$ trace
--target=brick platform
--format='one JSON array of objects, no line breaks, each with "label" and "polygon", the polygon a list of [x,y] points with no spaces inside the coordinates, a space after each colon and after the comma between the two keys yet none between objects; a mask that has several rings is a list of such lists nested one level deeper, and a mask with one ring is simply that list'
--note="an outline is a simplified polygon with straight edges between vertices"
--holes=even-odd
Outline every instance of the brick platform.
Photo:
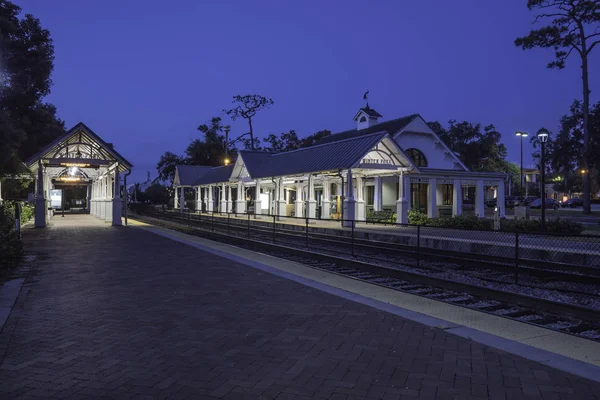
[{"label": "brick platform", "polygon": [[30,250],[39,254],[38,265],[18,299],[16,307],[0,335],[0,398],[71,398],[311,399],[600,399],[600,385],[446,333],[306,287],[135,228],[116,228],[84,215],[54,218],[49,229],[28,229],[24,234]]}]

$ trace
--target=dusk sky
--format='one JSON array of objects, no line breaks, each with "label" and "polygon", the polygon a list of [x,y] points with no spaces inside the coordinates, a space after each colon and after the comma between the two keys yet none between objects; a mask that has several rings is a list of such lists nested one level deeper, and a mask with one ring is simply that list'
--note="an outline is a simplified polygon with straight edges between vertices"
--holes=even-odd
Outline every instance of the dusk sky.
[{"label": "dusk sky", "polygon": [[[554,55],[551,50],[522,51],[513,44],[515,38],[529,32],[533,18],[522,0],[326,1],[296,1],[204,0],[146,1],[16,0],[25,13],[33,13],[51,33],[55,47],[54,86],[48,100],[57,106],[59,117],[65,120],[68,129],[81,120],[135,165],[131,181],[143,180],[147,171],[156,177],[156,163],[163,152],[170,151],[181,154],[192,139],[200,136],[196,127],[230,107],[233,94],[258,93],[274,99],[276,105],[256,116],[254,126],[259,137],[294,129],[303,137],[325,128],[335,132],[355,127],[352,119],[358,108],[364,105],[362,94],[370,89],[369,104],[389,120],[417,112],[428,121],[464,120],[496,125],[509,149],[509,160],[518,162],[519,143],[514,130],[534,131],[543,126],[556,131],[560,115],[566,114],[574,98],[581,98],[580,62],[574,55],[563,72],[544,68]],[[599,51],[590,59],[591,101],[598,102],[600,92]],[[248,131],[246,120],[232,123],[232,136]],[[526,155],[532,151],[527,141]]]}]

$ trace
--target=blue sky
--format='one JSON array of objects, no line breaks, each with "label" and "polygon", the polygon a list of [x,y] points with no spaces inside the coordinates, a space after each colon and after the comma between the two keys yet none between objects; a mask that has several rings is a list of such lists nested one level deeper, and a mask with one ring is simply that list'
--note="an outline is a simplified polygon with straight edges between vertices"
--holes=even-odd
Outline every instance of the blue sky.
[{"label": "blue sky", "polygon": [[[563,71],[546,70],[545,65],[554,56],[551,50],[522,51],[513,45],[514,39],[529,32],[533,18],[522,0],[483,1],[477,0],[364,1],[344,0],[300,1],[196,0],[156,1],[152,0],[86,1],[64,0],[16,0],[24,12],[34,14],[51,33],[55,46],[54,86],[48,100],[56,105],[68,128],[82,120],[135,165],[133,180],[143,180],[148,170],[154,177],[156,162],[165,150],[182,153],[190,140],[199,136],[196,127],[230,106],[234,94],[258,93],[273,98],[276,105],[255,117],[254,126],[259,136],[295,129],[302,137],[323,129],[338,131],[354,127],[352,117],[363,104],[362,93],[370,89],[370,102],[387,120],[418,112],[428,121],[456,119],[496,125],[509,149],[509,159],[517,162],[519,149],[514,130],[535,131],[542,126],[555,130],[560,116],[566,113],[573,99],[581,97],[580,65],[574,56]],[[600,50],[591,59],[592,102],[598,102]],[[232,135],[248,132],[246,121],[232,123]],[[531,153],[527,142],[524,153]]]}]

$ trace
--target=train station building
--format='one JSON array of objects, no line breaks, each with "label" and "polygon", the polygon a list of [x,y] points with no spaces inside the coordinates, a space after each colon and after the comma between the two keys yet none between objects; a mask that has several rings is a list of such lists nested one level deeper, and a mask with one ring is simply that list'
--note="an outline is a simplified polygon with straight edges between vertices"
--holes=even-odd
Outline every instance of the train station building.
[{"label": "train station building", "polygon": [[[395,213],[397,222],[408,223],[408,209],[420,210],[431,218],[447,215],[460,215],[463,211],[463,199],[473,203],[474,214],[484,217],[484,199],[496,196],[499,216],[504,216],[506,174],[470,171],[418,114],[381,122],[381,115],[367,105],[359,110],[354,117],[355,128],[326,137],[314,146],[281,153],[249,151],[240,151],[234,164],[220,167],[177,166],[173,185],[175,189],[174,206],[180,209],[188,208],[203,212],[232,212],[244,214],[288,216],[351,221],[365,221],[369,213],[380,211]],[[192,188],[196,197],[193,204],[183,202],[185,188]]]},{"label": "train station building", "polygon": [[122,176],[126,181],[126,176],[131,172],[132,164],[117,152],[112,143],[107,143],[82,122],[78,124],[26,161],[26,165],[35,176],[35,227],[44,227],[57,210],[90,214],[115,226],[121,225],[123,205],[120,182]]}]

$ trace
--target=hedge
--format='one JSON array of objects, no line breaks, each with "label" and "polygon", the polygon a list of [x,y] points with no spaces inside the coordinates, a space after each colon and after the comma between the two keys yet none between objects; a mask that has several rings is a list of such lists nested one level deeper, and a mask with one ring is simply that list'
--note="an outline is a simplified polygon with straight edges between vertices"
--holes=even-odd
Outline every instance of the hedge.
[{"label": "hedge", "polygon": [[0,256],[0,271],[5,271],[18,265],[23,255],[23,245],[19,233],[15,230],[14,207],[12,203],[6,203],[0,206]]}]

